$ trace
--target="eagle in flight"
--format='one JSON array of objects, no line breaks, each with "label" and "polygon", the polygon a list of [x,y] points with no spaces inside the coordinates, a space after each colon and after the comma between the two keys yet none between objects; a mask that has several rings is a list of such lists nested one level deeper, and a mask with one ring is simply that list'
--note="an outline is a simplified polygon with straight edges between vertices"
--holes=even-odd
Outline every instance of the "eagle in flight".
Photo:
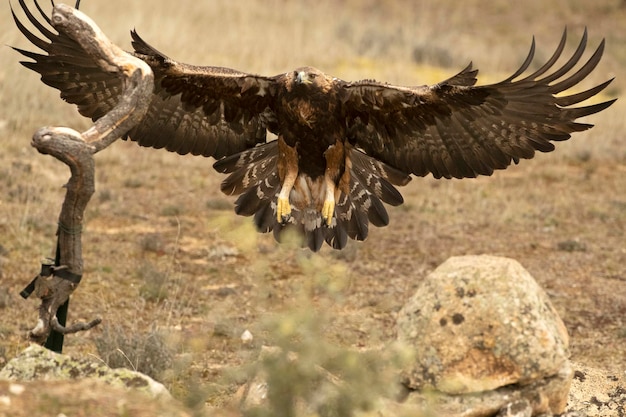
[{"label": "eagle in flight", "polygon": [[[613,79],[584,91],[558,95],[583,81],[600,61],[604,47],[604,40],[587,61],[579,65],[587,43],[586,29],[575,52],[564,64],[555,68],[566,44],[566,31],[552,57],[537,69],[525,75],[534,58],[534,38],[527,58],[513,75],[496,84],[475,86],[477,72],[471,64],[453,77],[431,86],[399,86],[368,80],[349,82],[333,77],[313,67],[303,67],[274,76],[261,76],[220,67],[190,65],[175,61],[145,42],[135,31],[131,31],[133,55],[145,61],[154,70],[154,89],[147,115],[123,137],[144,146],[175,152],[215,158],[214,169],[228,175],[220,187],[227,195],[239,195],[234,207],[237,214],[251,216],[260,232],[272,231],[278,240],[286,228],[296,228],[304,235],[304,243],[316,252],[325,242],[337,249],[343,248],[349,239],[365,240],[369,225],[386,226],[390,220],[383,203],[396,206],[404,201],[396,186],[406,185],[413,175],[440,178],[466,178],[489,174],[535,155],[535,151],[548,152],[554,149],[553,142],[570,139],[570,133],[589,129],[592,125],[575,121],[608,108],[615,100],[580,106],[581,102],[594,96],[607,87]],[[64,100],[77,106],[81,115],[97,120],[116,106],[123,90],[122,77],[103,71],[70,36],[54,31],[51,21],[35,1],[41,21],[19,0],[25,15],[39,34],[29,31],[13,13],[18,28],[43,54],[14,48],[30,60],[21,64],[41,75],[42,82],[59,90]]]}]

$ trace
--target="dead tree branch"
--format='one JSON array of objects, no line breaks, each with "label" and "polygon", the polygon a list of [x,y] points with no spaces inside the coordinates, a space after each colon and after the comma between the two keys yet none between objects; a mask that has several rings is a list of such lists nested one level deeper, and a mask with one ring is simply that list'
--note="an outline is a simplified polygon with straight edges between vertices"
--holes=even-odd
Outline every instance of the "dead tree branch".
[{"label": "dead tree branch", "polygon": [[78,287],[83,271],[81,233],[84,211],[94,191],[95,165],[93,155],[108,146],[136,125],[146,113],[153,88],[153,74],[149,66],[142,61],[125,52],[111,42],[90,18],[70,6],[60,4],[53,7],[51,22],[54,28],[76,40],[103,70],[118,74],[124,85],[124,93],[118,104],[107,114],[95,122],[93,126],[83,133],[64,127],[43,127],[33,135],[32,144],[39,152],[53,156],[69,166],[71,174],[70,180],[66,185],[66,194],[59,217],[59,227],[57,232],[59,256],[58,265],[44,265],[40,274],[34,279],[34,292],[41,300],[38,323],[29,333],[29,339],[39,343],[45,341],[52,329],[62,334],[86,330],[100,323],[100,318],[87,323],[78,323],[67,327],[61,326],[56,317],[57,309],[68,300],[71,293]]}]

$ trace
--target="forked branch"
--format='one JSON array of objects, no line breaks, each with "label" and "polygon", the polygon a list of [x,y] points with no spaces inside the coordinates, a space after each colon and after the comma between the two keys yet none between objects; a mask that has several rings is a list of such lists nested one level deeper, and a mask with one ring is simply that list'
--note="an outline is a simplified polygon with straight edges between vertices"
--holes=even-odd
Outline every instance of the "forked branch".
[{"label": "forked branch", "polygon": [[70,6],[60,4],[53,7],[51,22],[55,29],[73,38],[103,70],[118,74],[123,81],[124,93],[116,107],[95,122],[91,128],[81,133],[66,127],[43,127],[33,135],[32,144],[40,153],[51,155],[68,165],[72,175],[66,186],[66,196],[59,216],[58,241],[58,253],[56,265],[45,265],[34,281],[34,292],[41,300],[38,323],[29,333],[29,339],[39,343],[45,341],[52,329],[62,334],[86,330],[100,323],[100,319],[65,327],[60,324],[56,317],[57,309],[67,301],[70,295],[78,287],[83,271],[81,233],[84,211],[94,191],[95,165],[93,155],[108,146],[136,125],[146,113],[153,88],[153,74],[149,66],[142,61],[125,52],[111,42],[90,18]]}]

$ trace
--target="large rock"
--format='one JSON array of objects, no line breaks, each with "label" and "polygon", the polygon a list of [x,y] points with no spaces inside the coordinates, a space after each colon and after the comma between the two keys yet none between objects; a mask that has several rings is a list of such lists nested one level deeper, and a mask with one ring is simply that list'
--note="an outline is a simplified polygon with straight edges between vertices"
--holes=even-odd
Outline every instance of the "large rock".
[{"label": "large rock", "polygon": [[163,385],[144,374],[124,368],[113,369],[101,362],[85,358],[75,358],[53,352],[39,345],[32,344],[9,362],[0,372],[0,380],[17,381],[54,380],[83,380],[87,378],[95,378],[102,382],[121,388],[133,388],[144,392],[153,397],[170,397],[169,391]]},{"label": "large rock", "polygon": [[126,369],[112,369],[100,362],[85,358],[74,358],[52,352],[38,345],[31,345],[8,363],[0,372],[0,416],[23,417],[39,416],[43,417],[74,416],[106,417],[121,416],[146,417],[190,417],[194,414],[173,398],[164,386],[143,374]]},{"label": "large rock", "polygon": [[93,378],[82,380],[47,380],[25,381],[0,381],[0,417],[129,417],[191,417],[195,414],[176,401],[164,398],[153,398],[137,390],[120,388]]},{"label": "large rock", "polygon": [[[489,415],[507,404],[528,402],[534,416],[540,413],[559,413],[564,410],[573,373],[568,363],[568,336],[564,325],[544,292],[526,270],[515,260],[485,255],[450,258],[427,276],[414,295],[401,310],[398,317],[398,339],[413,349],[414,361],[403,371],[403,381],[408,390],[409,401],[426,404],[435,398],[437,407],[445,410],[448,415]],[[482,413],[466,414],[473,405]]]}]

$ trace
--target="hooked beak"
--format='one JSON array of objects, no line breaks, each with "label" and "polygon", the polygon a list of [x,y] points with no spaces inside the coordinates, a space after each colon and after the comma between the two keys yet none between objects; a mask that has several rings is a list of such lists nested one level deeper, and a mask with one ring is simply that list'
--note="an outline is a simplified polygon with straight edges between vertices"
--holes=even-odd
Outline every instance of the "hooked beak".
[{"label": "hooked beak", "polygon": [[309,77],[306,71],[299,71],[297,74],[296,78],[296,82],[299,84],[311,84],[312,82]]}]

